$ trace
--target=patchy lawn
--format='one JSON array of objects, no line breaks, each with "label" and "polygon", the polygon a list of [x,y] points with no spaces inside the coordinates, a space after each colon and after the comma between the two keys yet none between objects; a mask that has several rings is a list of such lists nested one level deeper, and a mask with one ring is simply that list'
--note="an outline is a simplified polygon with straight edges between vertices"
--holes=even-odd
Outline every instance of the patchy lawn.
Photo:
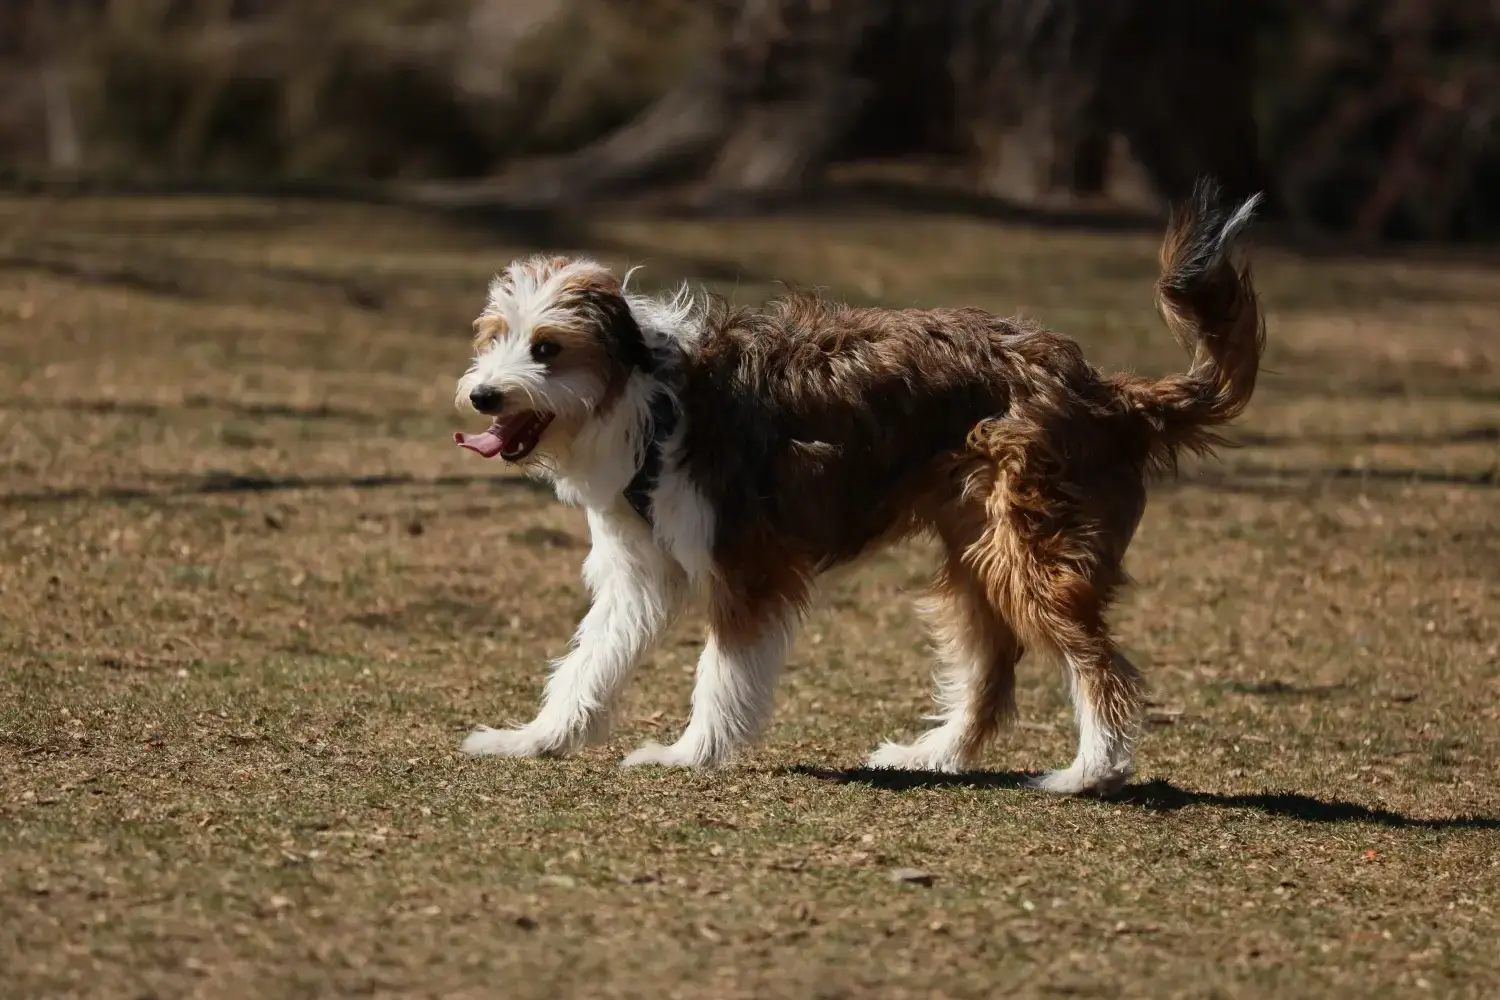
[{"label": "patchy lawn", "polygon": [[1081,338],[1102,364],[1165,372],[1182,361],[1150,308],[1156,235],[1092,235],[919,215],[714,222],[605,217],[584,231],[538,237],[384,208],[228,199],[36,199],[0,200],[0,968],[14,997],[946,997],[1075,994],[1113,997],[1494,996],[1500,985],[1500,273],[1448,260],[1312,261],[1269,250],[1257,254],[1273,349],[1237,449],[1158,488],[1129,560],[1138,584],[1118,615],[1120,637],[1154,687],[1137,783],[1116,803],[1052,799],[1019,787],[1025,773],[1067,762],[1075,735],[1055,668],[1023,663],[1020,726],[991,748],[984,773],[934,780],[860,772],[859,761],[883,738],[914,734],[926,710],[930,659],[910,602],[930,566],[920,545],[889,553],[833,588],[798,643],[765,744],[716,775],[617,770],[616,760],[643,738],[671,738],[685,721],[700,626],[689,621],[635,679],[612,745],[561,761],[464,760],[455,748],[471,725],[529,718],[548,657],[561,651],[586,598],[578,576],[587,529],[545,493],[451,446],[452,392],[488,275],[541,240],[646,267],[648,284],[692,276],[745,300],[769,294],[780,279],[819,284],[863,301],[973,304],[1030,314]]}]

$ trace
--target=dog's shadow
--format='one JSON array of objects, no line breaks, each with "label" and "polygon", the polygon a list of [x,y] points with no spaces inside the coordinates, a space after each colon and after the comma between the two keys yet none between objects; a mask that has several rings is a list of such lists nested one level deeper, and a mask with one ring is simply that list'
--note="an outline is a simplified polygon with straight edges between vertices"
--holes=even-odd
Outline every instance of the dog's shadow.
[{"label": "dog's shadow", "polygon": [[[1395,811],[1290,792],[1227,794],[1196,791],[1179,787],[1164,779],[1129,785],[1106,801],[1114,804],[1132,806],[1152,812],[1173,812],[1191,806],[1252,810],[1268,815],[1318,823],[1364,823],[1395,828],[1447,830],[1452,829],[1500,830],[1500,818],[1475,816],[1429,819],[1409,816]],[[981,771],[947,774],[862,768],[832,769],[796,764],[784,772],[840,784],[863,784],[878,789],[896,792],[932,788],[1016,789],[1026,787],[1035,775],[1026,772],[1006,771]]]}]

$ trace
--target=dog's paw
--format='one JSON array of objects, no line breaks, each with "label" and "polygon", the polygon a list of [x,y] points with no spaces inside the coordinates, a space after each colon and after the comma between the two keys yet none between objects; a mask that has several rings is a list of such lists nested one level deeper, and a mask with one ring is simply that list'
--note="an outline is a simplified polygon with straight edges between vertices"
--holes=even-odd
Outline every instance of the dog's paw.
[{"label": "dog's paw", "polygon": [[719,761],[710,758],[700,752],[695,747],[686,746],[681,742],[667,746],[652,741],[648,741],[626,756],[621,762],[621,767],[631,767],[647,765],[701,769],[714,767]]},{"label": "dog's paw", "polygon": [[487,727],[480,727],[469,734],[461,745],[462,753],[472,756],[542,757],[562,755],[575,747],[581,740],[570,734],[560,734],[540,729],[534,726],[524,726],[507,729],[494,729]]},{"label": "dog's paw", "polygon": [[1076,761],[1067,768],[1043,773],[1030,780],[1030,786],[1036,789],[1060,795],[1090,795],[1106,798],[1117,794],[1125,787],[1133,772],[1128,768],[1087,768]]},{"label": "dog's paw", "polygon": [[885,742],[867,758],[866,767],[872,769],[881,769],[946,773],[957,773],[962,770],[962,763],[941,748],[922,745],[920,741],[909,745]]}]

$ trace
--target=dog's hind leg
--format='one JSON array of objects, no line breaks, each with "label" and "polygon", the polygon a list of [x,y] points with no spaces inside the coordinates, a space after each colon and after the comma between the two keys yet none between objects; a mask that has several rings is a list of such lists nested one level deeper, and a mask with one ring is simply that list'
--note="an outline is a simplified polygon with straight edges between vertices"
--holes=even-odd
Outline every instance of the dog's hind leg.
[{"label": "dog's hind leg", "polygon": [[1079,730],[1079,751],[1070,767],[1038,776],[1035,786],[1056,793],[1107,795],[1119,790],[1133,773],[1133,755],[1143,693],[1140,673],[1113,645],[1105,615],[1116,590],[1126,582],[1122,559],[1146,505],[1139,467],[1117,458],[1112,467],[1108,443],[1068,458],[1056,448],[1057,426],[1066,416],[1017,412],[1010,419],[990,428],[979,445],[997,460],[996,475],[987,494],[987,531],[969,552],[985,590],[1029,649],[1057,652],[1065,665]]},{"label": "dog's hind leg", "polygon": [[1124,785],[1133,774],[1133,755],[1140,700],[1140,677],[1135,667],[1104,638],[1086,643],[1081,648],[1064,653],[1079,732],[1079,744],[1076,758],[1067,768],[1041,774],[1032,783],[1039,789],[1064,794],[1114,794]]},{"label": "dog's hind leg", "polygon": [[1084,576],[1079,561],[1070,561],[1032,563],[1026,575],[1031,585],[1015,595],[1017,606],[1012,613],[1030,640],[1056,650],[1063,659],[1079,732],[1078,752],[1070,767],[1043,774],[1033,781],[1036,788],[1064,794],[1113,794],[1132,776],[1135,739],[1142,699],[1142,680],[1137,670],[1114,645],[1103,617],[1112,579],[1117,575],[1104,563],[1095,563],[1097,581]]},{"label": "dog's hind leg", "polygon": [[869,757],[868,767],[957,773],[972,765],[985,742],[1015,717],[1015,667],[1024,652],[1016,634],[986,595],[979,580],[963,560],[962,552],[951,550],[926,607],[941,664],[937,674],[935,698],[939,711],[928,718],[939,723],[910,744],[885,743]]}]

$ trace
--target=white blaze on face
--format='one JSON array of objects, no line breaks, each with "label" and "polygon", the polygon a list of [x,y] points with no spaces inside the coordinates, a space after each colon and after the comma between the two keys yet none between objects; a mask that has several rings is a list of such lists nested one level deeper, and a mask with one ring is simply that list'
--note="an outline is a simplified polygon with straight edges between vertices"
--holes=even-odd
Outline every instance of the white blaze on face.
[{"label": "white blaze on face", "polygon": [[[587,260],[535,259],[515,263],[491,283],[488,305],[476,324],[479,333],[474,360],[457,384],[456,403],[469,407],[471,394],[482,387],[504,394],[506,410],[523,409],[576,420],[589,416],[606,395],[610,374],[607,352],[589,317],[580,314],[577,307],[579,291],[613,280],[602,266]],[[556,355],[542,360],[533,354],[535,344],[550,340],[558,349]]]}]

